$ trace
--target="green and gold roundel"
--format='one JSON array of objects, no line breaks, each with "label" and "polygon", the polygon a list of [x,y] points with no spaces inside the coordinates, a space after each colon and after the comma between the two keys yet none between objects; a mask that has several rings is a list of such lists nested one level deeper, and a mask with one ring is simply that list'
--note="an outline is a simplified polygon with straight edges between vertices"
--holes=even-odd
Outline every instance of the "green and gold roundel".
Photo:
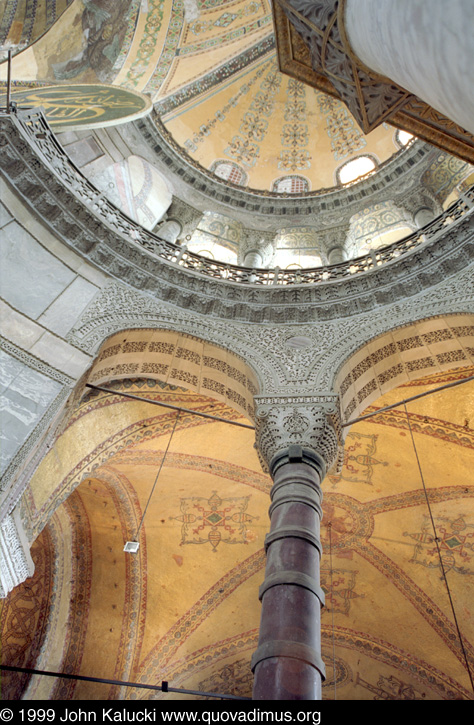
[{"label": "green and gold roundel", "polygon": [[140,93],[112,85],[86,84],[51,86],[25,90],[13,90],[11,99],[16,102],[20,108],[43,106],[49,124],[57,130],[87,129],[114,125],[137,119],[145,115],[151,111],[152,103],[148,97]]}]

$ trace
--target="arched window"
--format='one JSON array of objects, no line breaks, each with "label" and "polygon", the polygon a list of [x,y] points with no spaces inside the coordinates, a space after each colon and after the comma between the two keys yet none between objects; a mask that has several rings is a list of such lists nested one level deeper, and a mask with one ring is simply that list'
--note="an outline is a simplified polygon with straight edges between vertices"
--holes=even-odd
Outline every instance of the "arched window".
[{"label": "arched window", "polygon": [[213,260],[217,260],[226,263],[237,265],[237,254],[236,252],[221,244],[208,240],[203,240],[198,237],[195,241],[194,236],[187,245],[187,249],[191,252]]},{"label": "arched window", "polygon": [[240,239],[241,229],[242,225],[238,222],[233,221],[231,218],[211,211],[205,211],[197,227],[187,245],[188,250],[196,254],[227,263],[237,264],[237,252]]},{"label": "arched window", "polygon": [[395,133],[395,142],[398,147],[401,148],[405,147],[411,140],[415,138],[412,134],[406,131],[399,129],[397,129]]},{"label": "arched window", "polygon": [[245,186],[247,183],[247,174],[235,163],[231,161],[215,161],[212,165],[210,170],[217,176],[222,179],[241,186]]},{"label": "arched window", "polygon": [[302,193],[310,190],[309,180],[304,177],[296,175],[291,175],[289,176],[285,176],[278,179],[273,183],[272,191],[279,193]]},{"label": "arched window", "polygon": [[360,241],[358,246],[352,253],[353,256],[362,256],[374,250],[384,247],[402,239],[410,234],[414,231],[410,226],[402,224],[398,226],[375,234]]},{"label": "arched window", "polygon": [[378,165],[378,161],[376,157],[371,155],[362,155],[348,161],[336,169],[336,183],[342,185],[347,184],[376,169]]}]

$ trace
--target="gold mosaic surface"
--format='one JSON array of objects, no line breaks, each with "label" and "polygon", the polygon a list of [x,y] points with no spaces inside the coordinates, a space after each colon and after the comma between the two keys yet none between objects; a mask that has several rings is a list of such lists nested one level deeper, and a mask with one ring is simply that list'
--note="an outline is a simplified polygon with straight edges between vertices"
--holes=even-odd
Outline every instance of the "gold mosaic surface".
[{"label": "gold mosaic surface", "polygon": [[[111,84],[148,95],[153,101],[167,129],[192,159],[211,171],[220,162],[235,164],[242,174],[242,184],[252,188],[271,190],[278,179],[295,176],[302,177],[298,191],[334,187],[336,169],[355,156],[366,153],[381,163],[398,150],[394,137],[394,129],[385,125],[365,136],[342,103],[278,72],[269,0],[210,0],[199,3],[200,15],[197,21],[186,23],[183,0],[149,0],[145,5],[127,0],[76,0],[62,14],[43,36],[15,56],[13,66],[14,93],[39,85]],[[0,79],[6,79],[6,63],[0,66]]]},{"label": "gold mosaic surface", "polygon": [[[268,527],[269,478],[262,473],[253,446],[252,431],[182,413],[123,398],[115,394],[89,391],[72,415],[69,424],[38,470],[23,506],[24,523],[36,541],[32,549],[38,572],[5,600],[1,615],[3,658],[51,670],[66,667],[86,675],[154,683],[167,680],[171,686],[250,696],[251,689],[250,656],[256,647],[260,608],[257,590],[264,577],[263,540]],[[323,690],[325,699],[473,699],[446,585],[445,575],[468,659],[473,659],[474,521],[472,469],[474,388],[471,382],[408,404],[408,419],[403,406],[351,427],[342,474],[328,477],[324,483],[323,555],[321,582],[327,598],[322,620],[323,651],[328,677]],[[208,396],[159,381],[125,378],[112,384],[113,389],[245,422],[236,411]],[[29,682],[29,695],[65,699],[152,697],[150,693],[94,684],[48,681],[37,677]],[[375,401],[372,410],[473,373],[471,367],[407,382]],[[25,682],[4,676],[4,697],[17,697]],[[137,539],[141,545],[137,555],[123,553],[124,541]],[[444,574],[442,570],[430,513],[433,517]],[[28,618],[16,616],[29,609],[36,613]]]}]

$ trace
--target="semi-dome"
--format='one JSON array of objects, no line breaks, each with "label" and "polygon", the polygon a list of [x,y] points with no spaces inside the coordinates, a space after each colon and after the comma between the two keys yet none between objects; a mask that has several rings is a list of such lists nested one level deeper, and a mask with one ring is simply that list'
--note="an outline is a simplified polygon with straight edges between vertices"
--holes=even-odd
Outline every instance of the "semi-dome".
[{"label": "semi-dome", "polygon": [[[58,3],[55,12],[46,14],[48,21],[40,18],[40,4],[23,3],[23,17],[19,6],[5,39],[5,46],[17,51],[13,65],[16,91],[44,84],[108,83],[143,93],[150,97],[162,122],[180,147],[195,161],[221,178],[245,187],[284,193],[301,193],[332,187],[345,179],[338,172],[351,159],[363,157],[350,178],[371,171],[401,148],[395,129],[385,124],[366,136],[342,102],[279,72],[274,37],[270,0],[198,1],[159,4],[102,0],[87,2],[80,1],[72,4]],[[21,25],[23,33],[15,32]]]}]

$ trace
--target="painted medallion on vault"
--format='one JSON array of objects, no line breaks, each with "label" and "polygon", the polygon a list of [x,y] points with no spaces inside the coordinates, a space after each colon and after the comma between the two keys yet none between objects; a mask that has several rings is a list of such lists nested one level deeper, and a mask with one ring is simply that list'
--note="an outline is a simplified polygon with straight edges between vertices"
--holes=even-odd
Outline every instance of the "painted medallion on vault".
[{"label": "painted medallion on vault", "polygon": [[415,542],[413,554],[410,562],[429,568],[441,568],[441,558],[444,572],[454,571],[459,574],[470,575],[474,574],[473,558],[474,560],[474,524],[466,522],[466,516],[460,515],[455,518],[451,517],[438,517],[435,521],[437,528],[437,540],[433,533],[433,525],[429,515],[424,515],[424,520],[420,531],[414,532],[404,532],[404,534]]},{"label": "painted medallion on vault", "polygon": [[214,553],[220,544],[246,544],[250,541],[255,539],[255,534],[249,529],[249,525],[258,518],[247,513],[250,496],[243,497],[221,498],[214,490],[210,498],[200,497],[182,498],[180,505],[181,515],[169,519],[178,521],[182,523],[180,545],[191,544],[210,544]]}]

